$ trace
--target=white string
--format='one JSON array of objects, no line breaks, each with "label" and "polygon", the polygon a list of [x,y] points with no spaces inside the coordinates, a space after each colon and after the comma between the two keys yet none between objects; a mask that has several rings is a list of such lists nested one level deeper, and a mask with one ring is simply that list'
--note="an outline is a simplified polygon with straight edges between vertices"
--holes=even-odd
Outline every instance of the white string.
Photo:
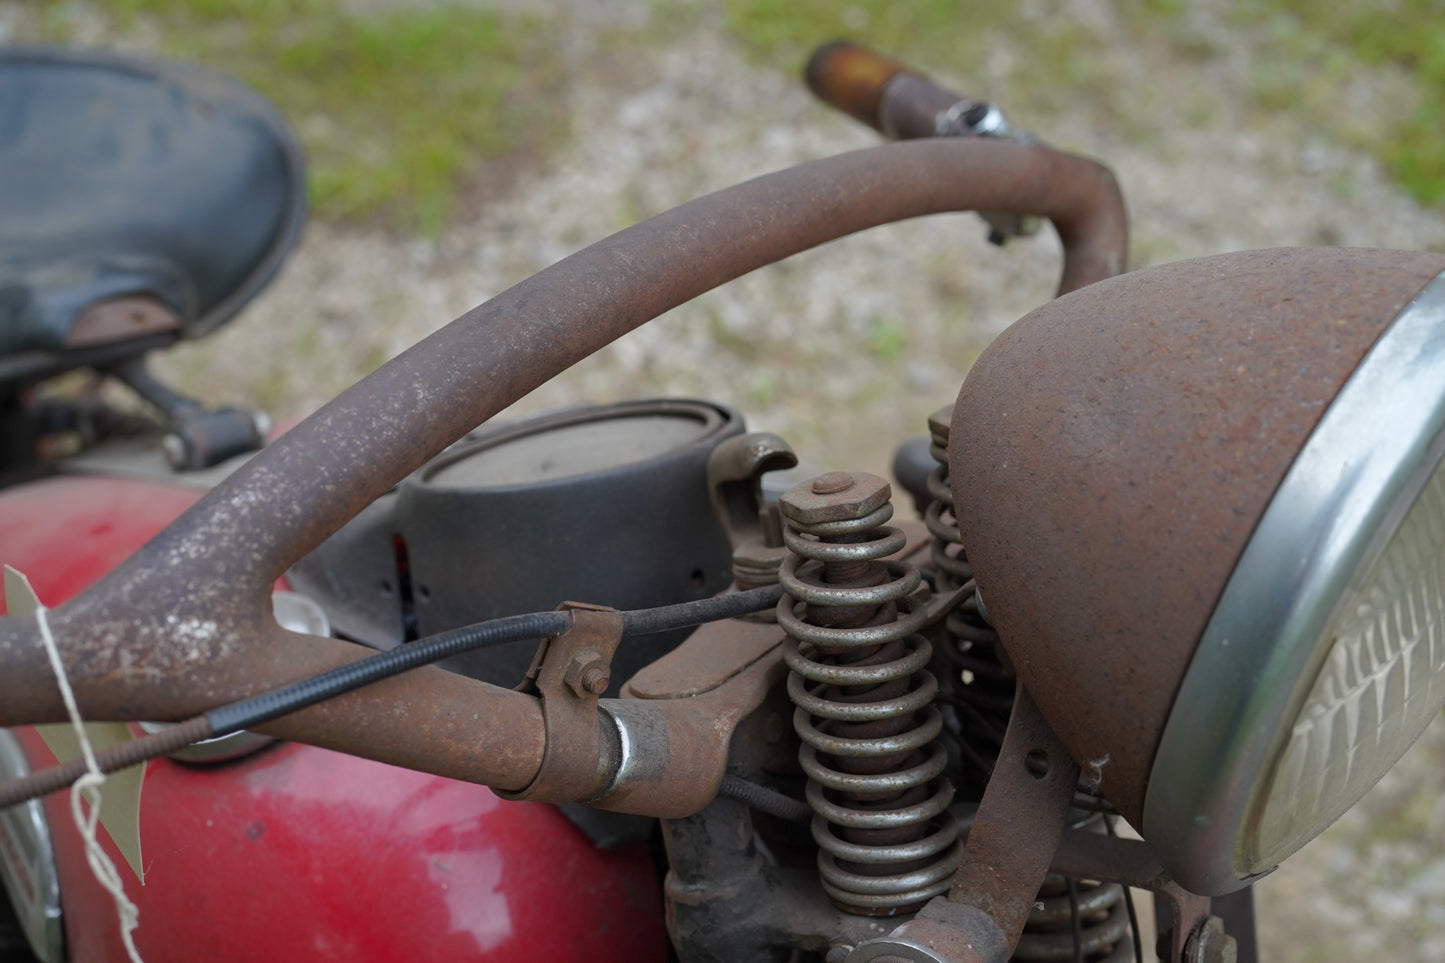
[{"label": "white string", "polygon": [[[38,604],[35,612],[42,639],[85,761],[88,772],[76,780],[71,789],[71,809],[74,822],[84,841],[87,861],[95,878],[113,897],[120,926],[121,937],[132,963],[143,963],[134,943],[132,933],[138,926],[138,909],[125,893],[122,880],[113,862],[98,842],[97,829],[101,805],[101,787],[107,780],[97,763],[46,616],[46,607]],[[82,801],[89,806],[88,814]]]}]

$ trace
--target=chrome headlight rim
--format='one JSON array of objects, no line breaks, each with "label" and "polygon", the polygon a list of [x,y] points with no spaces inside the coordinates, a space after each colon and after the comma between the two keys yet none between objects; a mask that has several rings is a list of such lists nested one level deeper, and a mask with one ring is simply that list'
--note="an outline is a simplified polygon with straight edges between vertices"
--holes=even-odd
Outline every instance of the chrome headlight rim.
[{"label": "chrome headlight rim", "polygon": [[1431,280],[1389,325],[1331,403],[1272,498],[1217,603],[1178,693],[1150,773],[1142,832],[1169,871],[1187,888],[1210,895],[1233,891],[1268,871],[1250,874],[1236,865],[1237,842],[1255,808],[1254,800],[1288,742],[1290,730],[1329,651],[1322,634],[1348,586],[1379,557],[1445,455],[1445,275]]}]

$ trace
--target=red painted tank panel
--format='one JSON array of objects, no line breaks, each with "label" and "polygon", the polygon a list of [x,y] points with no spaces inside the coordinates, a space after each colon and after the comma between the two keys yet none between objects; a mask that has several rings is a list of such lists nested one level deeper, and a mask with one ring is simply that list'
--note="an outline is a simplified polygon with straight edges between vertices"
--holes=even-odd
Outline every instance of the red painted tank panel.
[{"label": "red painted tank panel", "polygon": [[[517,960],[662,961],[667,954],[658,883],[644,845],[602,853],[552,806],[501,801],[487,789],[297,744],[279,744],[245,759],[215,767],[193,767],[167,760],[150,763],[142,796],[141,840],[148,881],[140,886],[106,835],[101,835],[141,913],[136,943],[147,963],[202,960],[489,961]],[[0,492],[0,559],[26,573],[45,604],[58,604],[96,580],[197,498],[193,490],[77,475]],[[124,962],[112,901],[91,876],[63,794],[46,801],[60,872],[70,958],[101,963]],[[16,732],[36,767],[54,760],[32,729]]]},{"label": "red painted tank panel", "polygon": [[56,606],[89,586],[146,542],[198,499],[201,493],[193,489],[97,476],[76,475],[59,477],[0,491],[0,564],[7,564],[27,575],[43,604]]},{"label": "red painted tank panel", "polygon": [[[658,888],[645,845],[601,853],[551,805],[504,802],[482,787],[403,770],[312,747],[281,743],[239,763],[217,768],[193,767],[167,760],[151,763],[142,797],[141,836],[147,883],[140,887],[109,840],[105,843],[140,911],[135,943],[147,963],[188,963],[195,960],[478,961],[659,961],[666,957]],[[46,801],[61,872],[72,959],[124,963],[112,901],[90,876],[78,837],[70,827],[67,797]],[[37,762],[50,757],[31,729],[21,739]]]}]

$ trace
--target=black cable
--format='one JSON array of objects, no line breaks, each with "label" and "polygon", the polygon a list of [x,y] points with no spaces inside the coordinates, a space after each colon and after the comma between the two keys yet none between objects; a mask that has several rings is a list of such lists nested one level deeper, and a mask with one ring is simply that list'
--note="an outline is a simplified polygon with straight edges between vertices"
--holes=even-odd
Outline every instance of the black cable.
[{"label": "black cable", "polygon": [[217,737],[255,726],[366,685],[451,656],[511,641],[557,635],[567,630],[571,619],[565,612],[556,611],[507,617],[448,631],[377,654],[248,699],[222,706],[205,713]]},{"label": "black cable", "polygon": [[812,821],[813,813],[811,806],[805,801],[795,799],[778,791],[731,774],[725,774],[718,795],[735,799],[757,810],[796,824],[807,825]]},{"label": "black cable", "polygon": [[1073,963],[1084,963],[1082,922],[1076,881],[1071,878],[1065,878],[1067,896],[1070,909],[1070,920],[1073,943]]},{"label": "black cable", "polygon": [[[517,640],[558,635],[567,630],[571,617],[561,610],[508,617],[451,630],[397,647],[260,695],[206,712],[216,737],[249,728],[394,675],[456,655]],[[620,612],[624,637],[668,631],[767,609],[776,604],[783,591],[778,585],[715,597],[648,609]]]},{"label": "black cable", "polygon": [[645,635],[731,618],[774,607],[783,595],[783,588],[777,585],[654,608],[622,612],[624,636]]},{"label": "black cable", "polygon": [[[1132,889],[1126,885],[1123,889],[1131,932],[1135,963],[1143,963],[1142,938],[1140,932],[1136,908],[1133,897]],[[1107,834],[1112,837],[1117,836],[1113,817],[1106,814],[1104,820]]]},{"label": "black cable", "polygon": [[[377,654],[260,695],[220,707],[158,732],[98,752],[96,759],[102,772],[113,772],[174,751],[196,740],[221,736],[258,725],[360,687],[457,654],[518,640],[559,635],[568,630],[572,618],[564,610],[508,617],[451,630]],[[773,586],[675,605],[621,613],[624,637],[665,631],[733,617],[773,607],[781,596],[781,587]],[[65,787],[85,772],[84,760],[75,760],[0,784],[0,810]]]}]

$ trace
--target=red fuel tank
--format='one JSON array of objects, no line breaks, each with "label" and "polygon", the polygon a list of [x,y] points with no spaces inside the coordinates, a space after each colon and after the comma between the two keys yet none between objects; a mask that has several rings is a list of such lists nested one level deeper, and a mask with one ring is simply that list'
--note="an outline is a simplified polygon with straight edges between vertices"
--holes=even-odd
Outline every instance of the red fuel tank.
[{"label": "red fuel tank", "polygon": [[[140,834],[146,881],[141,885],[104,832],[102,838],[141,913],[136,945],[147,963],[200,960],[491,961],[516,960],[663,961],[667,954],[659,884],[645,844],[602,851],[551,805],[501,801],[487,789],[298,744],[279,743],[239,760],[203,767],[162,759],[149,764],[141,799]],[[0,492],[0,560],[26,573],[43,603],[56,606],[101,577],[199,497],[194,489],[96,476],[67,476]],[[112,900],[92,878],[64,794],[44,803],[55,849],[69,958],[104,963],[125,961]],[[33,767],[49,766],[54,758],[33,729],[15,731]]]}]

